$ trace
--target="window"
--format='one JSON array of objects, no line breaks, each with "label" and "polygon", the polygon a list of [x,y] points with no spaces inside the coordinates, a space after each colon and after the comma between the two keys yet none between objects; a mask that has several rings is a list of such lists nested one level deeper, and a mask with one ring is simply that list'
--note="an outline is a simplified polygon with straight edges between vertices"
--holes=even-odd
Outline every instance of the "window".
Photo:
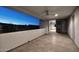
[{"label": "window", "polygon": [[39,29],[40,25],[40,20],[37,18],[31,15],[20,12],[16,11],[17,10],[10,9],[6,7],[0,7],[0,33],[4,33],[11,32],[20,31],[34,29]]}]

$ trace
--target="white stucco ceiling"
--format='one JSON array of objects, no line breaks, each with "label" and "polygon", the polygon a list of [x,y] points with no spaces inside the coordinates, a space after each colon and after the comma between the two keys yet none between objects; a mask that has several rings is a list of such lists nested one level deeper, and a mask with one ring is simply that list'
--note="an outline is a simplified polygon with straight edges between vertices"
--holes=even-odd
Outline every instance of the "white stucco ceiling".
[{"label": "white stucco ceiling", "polygon": [[[18,6],[14,7],[10,7],[16,9],[25,13],[28,13],[32,15],[40,18],[41,19],[45,20],[56,19],[60,19],[68,17],[70,14],[71,16],[71,14],[76,7],[74,6]],[[46,15],[46,12],[44,11],[48,10],[48,14],[50,15]],[[56,17],[53,15],[58,14],[58,16]]]}]

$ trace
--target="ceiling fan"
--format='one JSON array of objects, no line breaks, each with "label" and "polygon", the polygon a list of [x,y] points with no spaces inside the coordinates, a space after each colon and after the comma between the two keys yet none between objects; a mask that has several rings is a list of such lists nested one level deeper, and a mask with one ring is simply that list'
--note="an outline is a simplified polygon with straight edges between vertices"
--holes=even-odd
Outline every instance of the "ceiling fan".
[{"label": "ceiling fan", "polygon": [[52,13],[49,9],[48,11],[48,8],[46,8],[43,13],[45,13],[42,15],[44,15],[46,19],[53,19],[57,17],[58,15],[58,14],[52,11]]},{"label": "ceiling fan", "polygon": [[[45,13],[48,17],[50,14],[49,15],[49,10],[45,10]],[[52,13],[51,15],[57,17],[59,15],[56,13]]]}]

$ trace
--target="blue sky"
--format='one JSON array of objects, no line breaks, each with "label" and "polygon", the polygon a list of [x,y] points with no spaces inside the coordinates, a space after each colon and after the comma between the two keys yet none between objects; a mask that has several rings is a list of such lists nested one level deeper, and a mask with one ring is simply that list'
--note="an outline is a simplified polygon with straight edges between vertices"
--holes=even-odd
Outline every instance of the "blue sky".
[{"label": "blue sky", "polygon": [[37,18],[28,14],[24,14],[24,13],[13,10],[5,7],[0,7],[0,22],[5,23],[18,24],[23,25],[27,24],[26,25],[32,24],[30,25],[40,25],[40,20]]}]

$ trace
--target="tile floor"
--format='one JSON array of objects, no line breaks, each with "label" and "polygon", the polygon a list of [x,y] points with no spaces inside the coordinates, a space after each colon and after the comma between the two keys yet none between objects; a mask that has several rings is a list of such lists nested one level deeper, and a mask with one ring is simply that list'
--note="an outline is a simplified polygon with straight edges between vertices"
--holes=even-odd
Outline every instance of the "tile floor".
[{"label": "tile floor", "polygon": [[23,45],[14,49],[13,49],[8,52],[78,52],[79,50],[74,43],[67,35],[61,34],[54,32],[50,33],[48,35],[44,35],[27,43],[26,43]]}]

